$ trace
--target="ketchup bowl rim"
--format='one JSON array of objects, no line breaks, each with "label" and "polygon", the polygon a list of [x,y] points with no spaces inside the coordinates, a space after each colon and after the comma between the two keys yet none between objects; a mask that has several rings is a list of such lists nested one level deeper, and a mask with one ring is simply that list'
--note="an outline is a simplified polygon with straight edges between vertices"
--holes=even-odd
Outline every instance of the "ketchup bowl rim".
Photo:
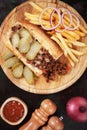
[{"label": "ketchup bowl rim", "polygon": [[[19,98],[17,97],[11,97],[7,99],[6,99],[1,106],[0,111],[0,115],[3,120],[7,123],[11,125],[17,125],[21,123],[24,119],[26,116],[28,112],[28,108],[25,102]],[[12,122],[5,118],[4,113],[3,115],[3,110],[5,105],[11,101],[16,101],[22,104],[23,108],[24,108],[24,112],[22,117],[17,121],[16,122]]]}]

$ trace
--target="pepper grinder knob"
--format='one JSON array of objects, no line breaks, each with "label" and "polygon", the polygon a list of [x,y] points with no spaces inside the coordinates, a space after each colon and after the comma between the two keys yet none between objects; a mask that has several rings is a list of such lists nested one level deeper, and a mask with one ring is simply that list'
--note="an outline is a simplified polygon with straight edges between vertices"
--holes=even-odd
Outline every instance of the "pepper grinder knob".
[{"label": "pepper grinder knob", "polygon": [[41,111],[43,108],[44,111],[48,116],[54,114],[57,108],[56,104],[51,100],[50,99],[46,99],[42,101],[40,109]]},{"label": "pepper grinder knob", "polygon": [[64,126],[63,122],[56,116],[54,116],[50,118],[48,122],[47,126],[43,126],[41,130],[63,130]]},{"label": "pepper grinder knob", "polygon": [[55,112],[57,108],[55,103],[49,99],[44,99],[46,100],[43,100],[40,106],[40,108],[36,109],[35,110],[32,114],[32,115],[29,121],[20,128],[18,129],[21,130],[37,130],[38,128],[46,123],[48,119],[48,115],[49,116],[55,113]]}]

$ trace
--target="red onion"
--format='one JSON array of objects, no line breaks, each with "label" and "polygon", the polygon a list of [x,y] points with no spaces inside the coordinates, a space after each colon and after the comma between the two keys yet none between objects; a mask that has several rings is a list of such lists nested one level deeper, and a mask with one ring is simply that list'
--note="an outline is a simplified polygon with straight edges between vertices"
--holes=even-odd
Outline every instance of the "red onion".
[{"label": "red onion", "polygon": [[[72,18],[71,14],[69,10],[65,9],[65,10],[62,14],[62,19],[61,17],[62,21],[62,24],[65,29],[69,29],[71,27],[72,23]],[[69,26],[66,26],[63,21],[64,15],[67,14],[68,14],[70,18],[70,22]]]},{"label": "red onion", "polygon": [[77,122],[87,122],[87,99],[86,99],[83,97],[77,96],[79,97],[74,97],[69,100],[66,105],[66,111],[68,116],[73,120]]},{"label": "red onion", "polygon": [[[55,7],[54,10],[51,12],[50,17],[50,25],[53,27],[56,27],[53,29],[56,29],[61,23],[61,19],[60,10],[56,9]],[[53,21],[52,18],[55,11],[56,11],[59,17],[59,21],[57,25],[55,26],[53,25]]]},{"label": "red onion", "polygon": [[[45,8],[44,8],[41,13],[39,17],[39,20],[41,27],[45,30],[49,31],[54,30],[58,33],[61,33],[66,30],[72,31],[77,29],[79,26],[80,22],[77,16],[76,16],[67,9],[65,8],[60,8],[58,9],[54,7],[49,6]],[[42,18],[43,15],[48,9],[52,9],[52,12],[48,15],[50,15],[50,18],[49,23],[51,27],[49,28],[45,27],[42,22],[43,19]],[[68,14],[70,18],[70,21],[69,26],[66,26],[64,23],[63,19],[65,14]],[[55,25],[53,25],[53,16],[54,12],[56,12],[58,16],[59,20],[57,24]],[[77,26],[73,27],[71,27],[72,25],[72,21],[73,23],[72,17],[74,17],[77,22]],[[58,28],[61,23],[64,29],[61,29],[61,31],[58,31],[57,28]],[[61,13],[62,11],[62,15]]]},{"label": "red onion", "polygon": [[73,17],[74,15],[74,19],[75,18],[77,22],[77,26],[76,26],[73,28],[69,28],[67,29],[72,31],[75,30],[79,27],[80,23],[80,21],[76,15],[72,13],[71,14]]},{"label": "red onion", "polygon": [[[60,18],[60,14],[58,10],[54,7],[49,6],[49,7],[44,8],[40,15],[39,20],[40,24],[42,27],[44,29],[48,31],[53,30],[58,27],[61,21]],[[51,14],[50,15],[50,21],[48,22],[50,22],[52,27],[48,28],[43,25],[42,22],[42,15],[49,9],[53,9]],[[59,17],[59,21],[57,25],[53,26],[52,21],[52,16],[54,12],[55,10],[56,12],[57,13]]]}]

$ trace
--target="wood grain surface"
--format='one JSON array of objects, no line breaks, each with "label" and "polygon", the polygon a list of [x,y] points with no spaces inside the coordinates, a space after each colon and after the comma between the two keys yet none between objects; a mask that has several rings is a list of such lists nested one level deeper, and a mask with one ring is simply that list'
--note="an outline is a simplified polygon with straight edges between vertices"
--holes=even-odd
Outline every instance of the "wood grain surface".
[{"label": "wood grain surface", "polygon": [[[86,54],[80,57],[79,61],[69,74],[66,74],[68,75],[58,77],[58,80],[56,77],[55,81],[52,81],[48,83],[45,81],[43,76],[40,77],[35,85],[30,85],[23,79],[25,78],[18,79],[14,78],[10,70],[9,70],[5,67],[3,63],[4,62],[0,57],[0,60],[1,66],[3,70],[7,76],[14,84],[20,88],[29,92],[43,94],[55,93],[63,90],[67,88],[77,81],[79,79],[86,69],[87,65],[87,48],[85,48],[85,50]],[[24,20],[24,16],[23,15],[25,11],[29,11],[31,13],[35,11],[28,3],[29,2],[26,2],[18,6],[13,10],[12,11],[6,18],[2,24],[1,28],[1,32],[0,34],[2,38],[1,41],[0,52],[2,56],[5,51],[6,51],[6,47],[4,43],[7,42],[4,39],[4,35],[8,29],[9,28],[11,28],[11,24],[15,24],[15,22],[22,20]],[[54,0],[47,0],[49,1],[43,0],[43,2],[40,0],[32,0],[34,1],[38,3],[38,4],[44,8],[45,7],[50,5],[56,7],[54,6],[61,7],[65,7],[70,10],[78,16],[80,20],[82,25],[86,28],[87,28],[87,26],[85,22],[82,17],[78,14],[78,12],[67,4],[61,1],[60,0],[58,5],[54,4],[57,2]],[[87,37],[86,37],[81,40],[86,43],[87,43]],[[44,81],[44,83],[41,82]]]}]

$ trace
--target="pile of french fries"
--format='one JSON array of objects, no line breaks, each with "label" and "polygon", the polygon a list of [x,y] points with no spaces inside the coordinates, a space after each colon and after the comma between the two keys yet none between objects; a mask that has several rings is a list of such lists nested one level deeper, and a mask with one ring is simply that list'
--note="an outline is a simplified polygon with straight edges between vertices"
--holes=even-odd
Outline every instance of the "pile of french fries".
[{"label": "pile of french fries", "polygon": [[[82,51],[84,49],[79,49],[77,48],[82,48],[87,46],[86,43],[81,42],[81,38],[86,36],[87,34],[87,30],[80,24],[78,28],[76,29],[71,31],[66,29],[67,30],[61,31],[62,25],[60,25],[57,29],[60,33],[57,32],[53,30],[49,31],[46,31],[46,33],[50,35],[52,40],[54,40],[60,47],[64,53],[65,56],[68,60],[72,66],[73,68],[78,61],[79,63],[79,57],[83,55],[86,52]],[[33,14],[34,13],[25,12],[24,17],[25,15],[25,19],[29,21],[31,23],[36,25],[40,25],[39,19],[40,15],[43,10],[44,9],[35,3],[31,1],[29,3],[30,7],[31,6],[35,9],[37,10],[35,11],[39,13]],[[44,26],[48,28],[50,27],[50,23],[49,21],[50,17],[50,13],[53,11],[50,9],[46,11],[42,17],[42,21]],[[69,26],[70,22],[70,19],[68,15],[64,15],[64,24],[67,26]],[[77,24],[76,18],[72,17],[72,27],[74,28]],[[55,12],[53,18],[56,20],[54,21],[58,21],[58,16]]]}]

